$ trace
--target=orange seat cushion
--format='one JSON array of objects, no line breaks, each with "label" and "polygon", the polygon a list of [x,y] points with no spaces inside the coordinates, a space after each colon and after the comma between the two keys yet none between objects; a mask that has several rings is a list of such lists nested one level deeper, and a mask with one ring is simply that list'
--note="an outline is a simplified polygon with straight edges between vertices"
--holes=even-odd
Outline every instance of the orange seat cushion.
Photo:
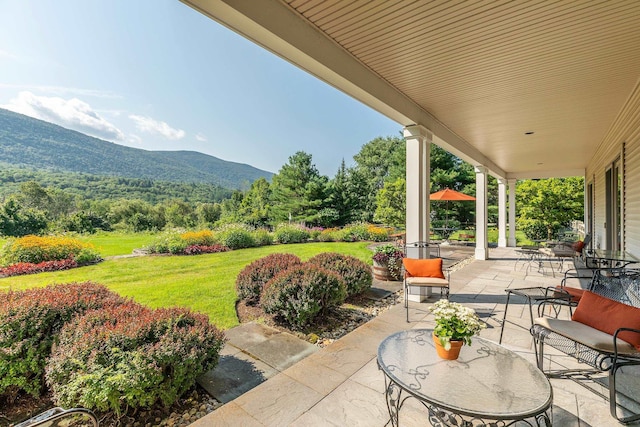
[{"label": "orange seat cushion", "polygon": [[559,292],[557,293],[564,293],[564,292],[568,293],[571,297],[571,302],[573,302],[578,303],[580,300],[582,296],[585,291],[584,289],[575,288],[571,287],[566,287],[558,285],[554,288]]},{"label": "orange seat cushion", "polygon": [[[615,301],[585,290],[571,319],[606,333],[613,335],[618,328],[625,327],[629,328],[640,329],[640,308],[638,308]],[[635,347],[640,350],[640,334],[631,332],[622,332],[617,337],[631,344]]]},{"label": "orange seat cushion", "polygon": [[584,246],[584,242],[582,241],[578,241],[574,243],[573,242],[572,249],[575,251],[579,253],[582,253]]},{"label": "orange seat cushion", "polygon": [[427,259],[419,259],[403,258],[403,264],[409,277],[427,277],[440,278],[444,279],[445,277],[442,270],[443,261],[441,258]]}]

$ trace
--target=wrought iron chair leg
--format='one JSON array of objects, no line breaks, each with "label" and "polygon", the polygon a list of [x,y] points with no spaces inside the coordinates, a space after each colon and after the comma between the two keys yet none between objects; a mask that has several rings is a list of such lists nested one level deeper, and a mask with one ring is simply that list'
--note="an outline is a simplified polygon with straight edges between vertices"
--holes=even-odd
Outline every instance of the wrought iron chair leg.
[{"label": "wrought iron chair leg", "polygon": [[544,359],[543,361],[544,353],[544,339],[534,335],[534,347],[536,355],[537,364],[540,371],[544,372]]},{"label": "wrought iron chair leg", "polygon": [[612,416],[622,424],[627,424],[636,421],[640,420],[640,414],[630,415],[632,416],[624,417],[618,416],[617,410],[616,377],[616,373],[622,366],[614,364],[611,368],[609,372],[609,394],[610,412]]},{"label": "wrought iron chair leg", "polygon": [[404,301],[406,312],[406,322],[409,323],[409,319],[408,294],[408,285],[405,278],[404,285]]}]

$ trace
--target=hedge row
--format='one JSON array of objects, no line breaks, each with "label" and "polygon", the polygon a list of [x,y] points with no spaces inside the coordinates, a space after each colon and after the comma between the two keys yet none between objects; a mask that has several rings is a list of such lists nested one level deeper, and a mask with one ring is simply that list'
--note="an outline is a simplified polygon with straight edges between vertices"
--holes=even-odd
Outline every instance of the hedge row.
[{"label": "hedge row", "polygon": [[184,254],[187,247],[194,245],[201,246],[209,246],[218,244],[234,250],[244,248],[270,245],[276,243],[284,244],[301,243],[312,241],[342,241],[346,242],[363,241],[386,241],[389,237],[389,229],[367,224],[353,224],[340,229],[323,229],[316,227],[310,228],[299,225],[285,223],[279,225],[272,231],[260,228],[256,229],[244,224],[228,224],[214,231],[208,230],[183,233],[171,232],[161,235],[145,249],[153,253],[161,253]]},{"label": "hedge row", "polygon": [[92,409],[121,413],[128,408],[149,407],[157,403],[169,405],[194,384],[196,376],[216,365],[224,340],[223,334],[208,322],[208,317],[182,309],[150,309],[120,297],[103,286],[88,283],[58,285],[18,292],[0,293],[0,394],[13,399],[21,390],[35,396],[41,395],[46,381],[56,403],[63,406],[82,406]]}]

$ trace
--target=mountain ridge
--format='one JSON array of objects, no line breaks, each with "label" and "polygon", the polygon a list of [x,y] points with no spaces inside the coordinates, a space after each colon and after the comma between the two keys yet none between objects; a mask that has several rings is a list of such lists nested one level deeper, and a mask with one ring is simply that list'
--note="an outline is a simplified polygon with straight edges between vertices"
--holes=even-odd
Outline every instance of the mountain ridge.
[{"label": "mountain ridge", "polygon": [[216,184],[229,189],[247,189],[254,180],[263,177],[269,180],[274,174],[246,164],[226,161],[210,155],[190,150],[164,151],[154,151],[124,146],[87,135],[55,124],[0,108],[0,161],[13,165],[40,168],[56,171],[66,171],[100,175],[168,181],[175,182]]}]

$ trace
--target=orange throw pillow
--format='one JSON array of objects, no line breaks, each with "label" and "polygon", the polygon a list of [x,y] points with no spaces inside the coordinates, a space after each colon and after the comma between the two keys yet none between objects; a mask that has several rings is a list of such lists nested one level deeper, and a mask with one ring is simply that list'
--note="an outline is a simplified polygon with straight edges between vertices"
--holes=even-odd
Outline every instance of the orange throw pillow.
[{"label": "orange throw pillow", "polygon": [[560,295],[567,293],[569,294],[571,298],[571,302],[573,302],[578,303],[580,300],[585,290],[571,287],[568,287],[559,285],[555,287],[555,288]]},{"label": "orange throw pillow", "polygon": [[[613,335],[618,328],[625,327],[629,328],[640,329],[640,308],[633,307],[610,299],[585,290],[571,319],[584,324],[606,333]],[[617,337],[631,344],[635,347],[640,350],[640,334],[631,332],[622,332]]]},{"label": "orange throw pillow", "polygon": [[419,259],[403,258],[403,264],[408,275],[414,277],[422,277],[445,278],[442,269],[443,260],[441,258],[427,259]]},{"label": "orange throw pillow", "polygon": [[582,241],[578,241],[574,243],[573,242],[572,249],[575,251],[579,253],[582,253],[584,246],[584,242]]}]

